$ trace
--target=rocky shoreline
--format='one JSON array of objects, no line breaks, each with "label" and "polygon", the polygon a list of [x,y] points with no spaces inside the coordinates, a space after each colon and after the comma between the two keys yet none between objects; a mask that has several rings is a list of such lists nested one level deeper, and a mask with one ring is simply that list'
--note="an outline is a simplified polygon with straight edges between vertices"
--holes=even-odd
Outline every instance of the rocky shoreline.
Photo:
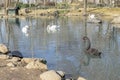
[{"label": "rocky shoreline", "polygon": [[18,51],[14,51],[14,55],[12,50],[12,52],[10,52],[11,54],[10,56],[9,53],[5,53],[10,51],[8,49],[4,44],[0,44],[0,53],[1,51],[0,58],[0,80],[87,80],[82,77],[78,77],[78,79],[73,79],[71,76],[67,77],[66,76],[67,73],[66,73],[63,71],[48,70],[47,63],[46,65],[47,61],[45,59],[39,58],[29,58],[19,57],[18,53],[19,54],[22,54]]}]

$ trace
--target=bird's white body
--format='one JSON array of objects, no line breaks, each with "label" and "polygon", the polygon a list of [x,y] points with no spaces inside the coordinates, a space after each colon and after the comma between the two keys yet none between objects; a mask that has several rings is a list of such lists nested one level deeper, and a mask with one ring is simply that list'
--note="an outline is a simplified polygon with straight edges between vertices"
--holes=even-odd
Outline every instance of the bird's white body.
[{"label": "bird's white body", "polygon": [[48,33],[52,32],[53,33],[60,30],[59,28],[61,27],[58,25],[48,25],[47,27],[47,31]]},{"label": "bird's white body", "polygon": [[22,31],[27,37],[28,35],[29,26],[27,25],[22,28]]},{"label": "bird's white body", "polygon": [[88,22],[97,23],[101,23],[103,21],[94,14],[89,14],[88,18]]},{"label": "bird's white body", "polygon": [[89,15],[90,20],[91,19],[95,19],[96,18],[94,14],[90,14],[92,15]]}]

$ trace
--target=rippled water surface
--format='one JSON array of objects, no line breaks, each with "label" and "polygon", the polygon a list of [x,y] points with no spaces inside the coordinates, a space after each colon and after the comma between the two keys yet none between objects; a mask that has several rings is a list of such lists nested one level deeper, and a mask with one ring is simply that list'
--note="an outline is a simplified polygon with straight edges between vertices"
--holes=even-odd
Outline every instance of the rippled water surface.
[{"label": "rippled water surface", "polygon": [[[74,17],[69,17],[49,18],[31,18],[27,17],[29,18],[18,19],[20,18],[0,19],[0,43],[5,43],[10,49],[11,50],[18,50],[23,53],[24,57],[29,57],[44,58],[47,60],[47,64],[49,69],[62,70],[69,74],[75,75],[79,76],[79,75],[84,77],[88,80],[120,80],[120,29],[115,27],[107,21],[103,21],[103,23],[101,24],[86,23],[84,18]],[[86,36],[90,39],[91,43],[91,47],[95,48],[102,52],[102,53],[101,57],[96,57],[89,55],[86,54],[84,50],[85,50],[85,42],[83,39],[84,36]],[[58,31],[50,32],[47,31],[47,25],[58,25],[60,26]],[[28,32],[23,34],[22,29],[22,28],[27,25],[29,26]]]}]

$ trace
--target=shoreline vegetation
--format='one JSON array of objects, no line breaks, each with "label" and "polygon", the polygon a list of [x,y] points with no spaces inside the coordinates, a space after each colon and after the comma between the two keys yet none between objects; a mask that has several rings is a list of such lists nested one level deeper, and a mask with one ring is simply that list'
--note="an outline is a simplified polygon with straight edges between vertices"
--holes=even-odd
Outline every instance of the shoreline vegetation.
[{"label": "shoreline vegetation", "polygon": [[[76,9],[72,8],[74,9],[32,9],[26,12],[26,8],[21,9],[19,11],[19,15],[18,16],[12,15],[5,16],[7,15],[5,15],[3,10],[0,11],[0,18],[1,18],[5,17],[3,18],[10,17],[19,17],[19,18],[28,16],[37,17],[48,16],[46,17],[51,16],[49,17],[54,16],[78,16],[82,17],[84,12],[84,9],[82,8]],[[120,14],[120,8],[109,8],[105,7],[107,8],[88,8],[87,11],[87,15],[92,14],[90,13],[102,15],[100,16],[104,18],[113,19],[115,17],[120,16],[119,12]]]}]

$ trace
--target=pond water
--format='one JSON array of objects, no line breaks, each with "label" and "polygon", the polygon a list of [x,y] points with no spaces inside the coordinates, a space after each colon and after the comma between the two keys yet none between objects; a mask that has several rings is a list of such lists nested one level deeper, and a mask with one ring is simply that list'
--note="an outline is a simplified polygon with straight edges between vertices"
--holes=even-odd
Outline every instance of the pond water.
[{"label": "pond water", "polygon": [[[23,53],[23,57],[28,57],[43,58],[47,60],[47,64],[49,69],[60,70],[64,71],[68,74],[72,74],[73,77],[81,76],[85,77],[88,80],[120,80],[120,29],[115,27],[109,23],[110,22],[106,20],[101,24],[99,24],[87,23],[85,18],[77,17],[69,17],[49,18],[51,17],[45,18],[35,18],[27,17],[20,19],[18,18],[0,19],[0,43],[5,43],[12,51],[14,50],[18,50]],[[95,48],[102,52],[101,57],[96,57],[88,55],[85,52],[85,44],[86,44],[83,39],[84,36],[86,36],[90,39],[91,43],[91,47]],[[47,25],[60,25],[59,30],[52,32],[48,32],[47,29]],[[28,32],[23,34],[22,29],[22,28],[27,25],[29,26]]]}]

